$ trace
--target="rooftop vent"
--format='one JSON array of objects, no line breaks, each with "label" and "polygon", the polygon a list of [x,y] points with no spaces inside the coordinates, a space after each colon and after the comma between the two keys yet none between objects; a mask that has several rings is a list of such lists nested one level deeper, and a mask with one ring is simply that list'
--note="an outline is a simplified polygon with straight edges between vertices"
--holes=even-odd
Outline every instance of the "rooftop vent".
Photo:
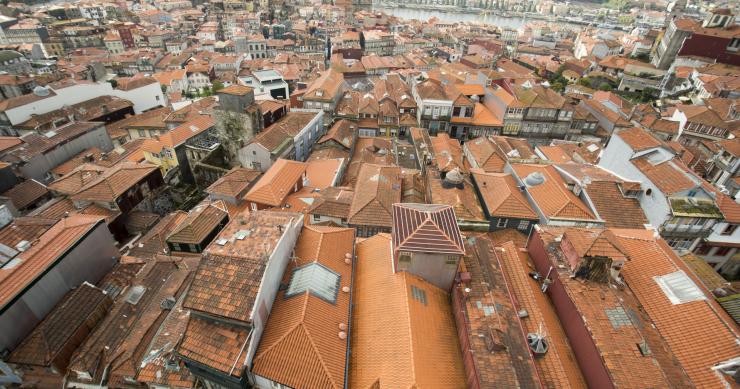
[{"label": "rooftop vent", "polygon": [[539,333],[527,333],[527,342],[532,352],[535,356],[541,356],[545,355],[549,347],[548,343],[543,335]]},{"label": "rooftop vent", "polygon": [[533,172],[528,175],[524,179],[526,186],[531,187],[539,185],[545,182],[545,178],[543,174],[540,172]]},{"label": "rooftop vent", "polygon": [[449,172],[445,174],[442,184],[444,188],[451,188],[455,187],[463,190],[464,182],[464,177],[457,167]]},{"label": "rooftop vent", "polygon": [[175,305],[176,301],[174,297],[168,297],[164,299],[163,299],[160,305],[162,309],[171,310]]},{"label": "rooftop vent", "polygon": [[29,248],[31,247],[31,243],[29,241],[25,240],[21,240],[15,247],[17,251],[21,252],[25,251]]}]

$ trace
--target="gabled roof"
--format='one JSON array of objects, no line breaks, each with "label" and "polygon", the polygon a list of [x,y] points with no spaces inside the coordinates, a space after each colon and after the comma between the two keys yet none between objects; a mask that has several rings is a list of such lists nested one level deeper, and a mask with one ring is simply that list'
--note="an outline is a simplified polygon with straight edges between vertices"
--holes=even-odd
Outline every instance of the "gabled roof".
[{"label": "gabled roof", "polygon": [[222,200],[216,201],[205,201],[198,205],[188,212],[188,216],[168,235],[167,241],[172,243],[197,244],[201,243],[224,219],[228,217],[228,212]]},{"label": "gabled roof", "polygon": [[81,165],[48,185],[49,189],[62,194],[69,195],[74,194],[93,181],[106,170],[105,168],[95,164],[86,164]]},{"label": "gabled roof", "polygon": [[349,363],[348,380],[349,388],[465,388],[465,376],[458,343],[449,294],[437,287],[408,272],[393,273],[391,257],[391,237],[386,234],[379,234],[362,241],[356,245],[355,278],[353,282],[353,305],[351,338],[352,350]]},{"label": "gabled roof", "polygon": [[503,172],[504,167],[506,164],[506,159],[495,143],[491,141],[488,137],[482,136],[466,142],[464,146],[472,157],[479,168],[487,172]]},{"label": "gabled roof", "polygon": [[512,167],[515,173],[521,181],[526,183],[526,177],[531,174],[539,173],[544,177],[544,181],[540,184],[532,186],[527,185],[527,190],[540,210],[549,218],[575,219],[588,220],[596,220],[595,216],[586,204],[572,192],[568,190],[564,181],[560,175],[552,165],[515,164]]},{"label": "gabled roof", "polygon": [[105,312],[112,302],[110,298],[104,291],[88,283],[83,283],[67,294],[63,299],[46,317],[22,342],[13,352],[8,359],[11,363],[49,367],[63,368],[67,366],[56,366],[56,360],[65,349],[69,350],[77,347],[81,341],[78,336],[75,340],[76,333],[81,330],[86,332],[91,330],[102,317],[102,312]]},{"label": "gabled roof", "polygon": [[306,164],[302,162],[282,159],[278,159],[257,182],[247,194],[245,200],[276,207],[281,205],[296,183],[303,178],[306,168]]},{"label": "gabled roof", "polygon": [[46,186],[35,180],[32,179],[21,182],[10,189],[0,194],[0,196],[8,197],[12,202],[15,208],[20,211],[36,203],[50,192],[48,191]]},{"label": "gabled roof", "polygon": [[[308,266],[319,266],[337,275],[336,302],[327,301],[308,290],[297,295],[287,295],[289,289],[278,292],[253,362],[252,373],[290,387],[313,388],[333,388],[340,389],[345,387],[346,350],[348,345],[349,309],[350,304],[349,293],[341,289],[351,285],[352,266],[345,262],[345,255],[354,253],[354,229],[316,226],[305,226],[302,231],[295,246],[295,261],[290,262],[283,275],[283,283],[289,285],[293,282],[297,271]],[[344,339],[339,336],[342,330],[345,335]],[[321,281],[315,278],[310,283]]]},{"label": "gabled roof", "polygon": [[260,176],[261,172],[251,169],[240,167],[235,167],[221,177],[208,187],[205,191],[210,194],[215,194],[235,197],[241,194]]},{"label": "gabled roof", "polygon": [[533,219],[538,219],[537,215],[518,186],[516,181],[511,174],[499,173],[487,173],[476,170],[472,174],[482,198],[482,202],[485,206],[489,215],[495,217]]},{"label": "gabled roof", "polygon": [[73,214],[68,217],[62,219],[48,230],[27,250],[18,255],[14,260],[19,262],[14,266],[6,266],[0,269],[0,307],[5,308],[20,293],[38,277],[52,266],[59,257],[64,255],[67,250],[82,239],[99,224],[103,222],[103,217]]},{"label": "gabled roof", "polygon": [[652,233],[645,234],[635,230],[613,230],[631,260],[625,264],[621,273],[628,285],[642,305],[673,354],[691,380],[691,384],[697,387],[721,387],[729,385],[730,378],[714,370],[713,366],[733,359],[740,355],[740,339],[737,332],[737,327],[728,317],[721,314],[722,310],[711,297],[708,290],[699,288],[706,298],[678,304],[673,303],[659,285],[655,278],[678,272],[685,272],[697,288],[701,284],[675,253],[662,239],[653,237]]},{"label": "gabled roof", "polygon": [[353,137],[357,124],[345,119],[340,119],[333,124],[324,136],[317,141],[317,144],[322,144],[326,142],[333,141],[349,150],[353,145]]},{"label": "gabled roof", "polygon": [[671,160],[665,161],[661,163],[652,164],[647,156],[635,159],[630,162],[639,170],[662,192],[667,196],[690,189],[695,188],[700,185],[693,180],[679,167]]},{"label": "gabled roof", "polygon": [[74,200],[81,200],[111,202],[115,200],[129,189],[154,171],[158,171],[158,166],[149,164],[138,164],[130,162],[121,162],[112,168],[108,169],[82,188],[75,194],[70,197]]},{"label": "gabled roof", "polygon": [[633,151],[639,151],[662,146],[662,143],[648,132],[642,129],[635,127],[623,130],[621,130],[615,134],[631,147]]},{"label": "gabled roof", "polygon": [[350,209],[348,223],[354,225],[364,225],[388,227],[392,227],[392,208],[393,204],[401,201],[401,191],[402,181],[400,168],[370,164],[363,164],[358,175],[355,187],[355,194]]},{"label": "gabled roof", "polygon": [[448,205],[428,204],[398,203],[393,205],[393,226],[392,233],[394,249],[406,251],[427,252],[464,255],[465,249],[462,237],[458,226],[453,208]]}]

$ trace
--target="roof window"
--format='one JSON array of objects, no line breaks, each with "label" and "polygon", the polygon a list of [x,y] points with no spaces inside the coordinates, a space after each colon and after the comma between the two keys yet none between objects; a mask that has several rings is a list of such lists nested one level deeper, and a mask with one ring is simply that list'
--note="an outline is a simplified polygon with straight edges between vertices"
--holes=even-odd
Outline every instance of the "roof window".
[{"label": "roof window", "polygon": [[337,273],[318,263],[310,263],[294,270],[286,293],[286,297],[290,297],[296,295],[301,294],[307,291],[324,300],[335,303],[339,286],[340,277]]}]

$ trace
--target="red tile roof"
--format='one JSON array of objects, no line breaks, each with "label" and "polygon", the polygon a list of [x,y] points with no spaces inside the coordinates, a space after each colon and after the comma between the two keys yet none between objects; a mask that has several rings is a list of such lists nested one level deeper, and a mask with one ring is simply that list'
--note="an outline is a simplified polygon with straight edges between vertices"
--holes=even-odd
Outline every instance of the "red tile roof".
[{"label": "red tile roof", "polygon": [[40,275],[47,270],[70,248],[82,239],[99,224],[103,222],[103,217],[74,214],[62,219],[48,230],[27,250],[18,255],[14,260],[15,265],[11,266],[7,265],[0,269],[0,306],[4,307],[8,304]]},{"label": "red tile roof", "polygon": [[531,219],[538,220],[537,215],[518,186],[516,181],[511,174],[497,173],[486,173],[474,170],[472,174],[482,198],[482,201],[490,215],[495,217]]},{"label": "red tile roof", "polygon": [[458,226],[453,208],[448,205],[399,203],[393,205],[393,227],[392,232],[394,249],[406,251],[428,252],[464,255],[465,251],[463,240]]},{"label": "red tile roof", "polygon": [[[291,261],[284,274],[283,283],[289,285],[296,270],[314,263],[339,275],[335,302],[326,301],[309,291],[296,295],[286,296],[287,290],[278,292],[253,362],[252,373],[290,387],[313,388],[345,388],[346,355],[348,344],[347,335],[349,331],[349,292],[341,289],[351,286],[352,265],[345,263],[345,255],[354,253],[354,229],[314,226],[303,227],[295,247],[295,261]],[[344,338],[338,336],[343,330]]]},{"label": "red tile roof", "polygon": [[528,186],[527,190],[543,213],[549,218],[575,219],[586,220],[596,220],[595,216],[586,204],[572,192],[568,190],[564,181],[560,175],[553,166],[548,165],[514,164],[512,168],[521,181],[525,182],[528,175],[535,173],[541,173],[545,181],[538,185],[532,186]]},{"label": "red tile roof", "polygon": [[278,159],[247,193],[245,200],[257,203],[276,207],[282,205],[285,199],[292,191],[294,187],[302,178],[306,169],[306,164],[302,162],[282,159]]}]

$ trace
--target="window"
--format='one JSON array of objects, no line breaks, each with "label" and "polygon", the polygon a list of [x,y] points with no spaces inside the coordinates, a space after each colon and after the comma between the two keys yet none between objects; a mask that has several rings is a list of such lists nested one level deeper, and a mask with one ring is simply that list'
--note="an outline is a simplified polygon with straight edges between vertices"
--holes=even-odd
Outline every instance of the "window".
[{"label": "window", "polygon": [[320,221],[321,217],[321,216],[317,214],[313,214],[312,216],[314,221]]},{"label": "window", "polygon": [[713,255],[716,256],[721,256],[719,257],[725,256],[730,252],[731,248],[732,247],[725,246],[723,247],[719,247]]},{"label": "window", "polygon": [[728,224],[725,228],[721,233],[721,235],[732,235],[737,228],[739,226],[736,224]]},{"label": "window", "polygon": [[506,227],[508,223],[508,219],[504,218],[499,218],[497,222],[497,227],[500,228],[504,228]]},{"label": "window", "polygon": [[331,302],[335,302],[339,286],[340,276],[336,273],[323,265],[318,263],[310,263],[294,270],[287,290],[285,296],[286,298],[307,292],[311,293],[318,297]]},{"label": "window", "polygon": [[527,220],[521,220],[517,228],[520,230],[527,230],[529,226],[529,221]]},{"label": "window", "polygon": [[139,137],[146,137],[146,132],[147,131],[139,129],[141,130],[138,130],[138,133]]},{"label": "window", "polygon": [[654,277],[654,279],[666,296],[674,305],[695,301],[703,300],[707,297],[704,294],[688,276],[682,271],[676,271],[676,272]]},{"label": "window", "polygon": [[710,246],[703,244],[693,251],[695,252],[694,253],[698,255],[707,255],[711,249],[711,246]]},{"label": "window", "polygon": [[399,251],[399,256],[398,260],[400,264],[402,262],[405,263],[409,263],[411,260],[412,254],[409,252],[402,251],[400,253]]},{"label": "window", "polygon": [[411,288],[412,297],[416,300],[420,302],[425,305],[427,304],[427,299],[426,292],[422,289],[413,285],[412,284],[410,290]]},{"label": "window", "polygon": [[458,261],[458,257],[453,255],[448,255],[446,258],[446,262],[445,260],[446,265],[457,265]]}]

